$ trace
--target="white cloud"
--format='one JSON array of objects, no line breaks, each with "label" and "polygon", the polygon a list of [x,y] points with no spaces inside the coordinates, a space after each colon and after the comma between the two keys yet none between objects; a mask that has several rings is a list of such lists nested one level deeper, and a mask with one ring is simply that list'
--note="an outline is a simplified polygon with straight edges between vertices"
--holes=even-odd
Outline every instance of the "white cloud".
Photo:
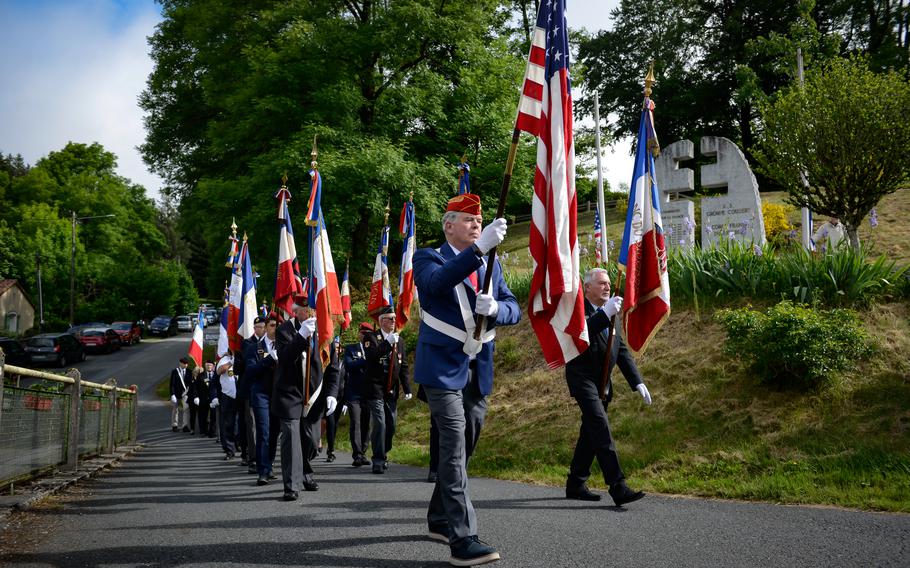
[{"label": "white cloud", "polygon": [[160,17],[152,0],[125,14],[123,5],[111,1],[97,0],[89,2],[9,5],[0,8],[0,52],[5,54],[0,64],[3,87],[0,91],[0,149],[5,153],[21,153],[27,162],[33,164],[51,151],[62,149],[69,141],[84,143],[98,142],[118,156],[119,173],[146,187],[150,196],[157,197],[162,181],[147,170],[136,148],[145,139],[138,97],[152,68],[146,37],[152,33]]}]

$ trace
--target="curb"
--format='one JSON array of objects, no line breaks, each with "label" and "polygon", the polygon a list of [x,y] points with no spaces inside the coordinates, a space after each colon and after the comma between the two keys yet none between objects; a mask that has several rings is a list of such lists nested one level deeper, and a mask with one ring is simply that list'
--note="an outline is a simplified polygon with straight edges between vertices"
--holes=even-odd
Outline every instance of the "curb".
[{"label": "curb", "polygon": [[26,511],[42,500],[78,482],[95,476],[131,455],[141,450],[143,444],[135,444],[121,447],[111,454],[103,454],[91,459],[80,462],[78,469],[74,471],[62,471],[58,470],[46,477],[39,478],[10,498],[5,499],[6,503],[0,506],[0,530],[7,529],[9,518],[14,511]]}]

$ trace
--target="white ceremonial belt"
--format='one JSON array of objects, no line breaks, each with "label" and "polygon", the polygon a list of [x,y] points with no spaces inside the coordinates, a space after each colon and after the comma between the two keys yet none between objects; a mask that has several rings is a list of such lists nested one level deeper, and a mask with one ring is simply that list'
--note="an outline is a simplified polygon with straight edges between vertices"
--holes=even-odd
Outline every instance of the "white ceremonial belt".
[{"label": "white ceremonial belt", "polygon": [[[422,321],[434,330],[463,344],[467,344],[469,337],[467,332],[437,318],[424,309],[421,314]],[[482,337],[480,343],[485,343],[495,339],[496,333],[495,328],[492,330],[488,330]],[[473,333],[469,338],[473,341]]]}]

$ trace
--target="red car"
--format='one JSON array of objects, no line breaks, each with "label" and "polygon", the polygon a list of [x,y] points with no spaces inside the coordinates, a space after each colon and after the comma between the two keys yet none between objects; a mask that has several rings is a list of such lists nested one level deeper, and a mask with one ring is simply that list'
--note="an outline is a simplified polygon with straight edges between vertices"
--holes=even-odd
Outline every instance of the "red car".
[{"label": "red car", "polygon": [[137,322],[121,321],[116,321],[111,324],[111,328],[118,334],[121,340],[124,345],[132,345],[140,342],[142,331]]},{"label": "red car", "polygon": [[110,353],[121,348],[122,342],[119,335],[112,328],[89,328],[82,331],[78,338],[84,347],[86,351]]}]

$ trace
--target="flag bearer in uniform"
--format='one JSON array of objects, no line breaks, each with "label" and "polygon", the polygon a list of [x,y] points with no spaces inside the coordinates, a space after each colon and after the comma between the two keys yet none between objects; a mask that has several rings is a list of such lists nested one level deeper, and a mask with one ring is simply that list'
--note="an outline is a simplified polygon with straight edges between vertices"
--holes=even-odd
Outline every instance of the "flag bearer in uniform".
[{"label": "flag bearer in uniform", "polygon": [[[477,444],[487,407],[486,397],[493,389],[493,342],[496,326],[517,324],[521,314],[520,307],[503,280],[501,264],[486,267],[484,255],[504,239],[506,232],[506,219],[496,219],[481,231],[482,219],[479,197],[475,194],[461,194],[449,200],[442,224],[446,242],[438,249],[425,248],[418,251],[414,258],[414,274],[423,313],[416,351],[414,377],[416,382],[423,385],[432,417],[439,428],[440,444],[438,479],[430,502],[427,516],[430,537],[449,544],[451,552],[450,563],[459,566],[470,566],[499,560],[499,552],[479,540],[475,511],[468,494],[467,462]],[[479,283],[483,282],[487,270],[493,270],[489,294],[479,293]],[[474,339],[475,315],[485,316],[485,323],[479,340]]]}]

